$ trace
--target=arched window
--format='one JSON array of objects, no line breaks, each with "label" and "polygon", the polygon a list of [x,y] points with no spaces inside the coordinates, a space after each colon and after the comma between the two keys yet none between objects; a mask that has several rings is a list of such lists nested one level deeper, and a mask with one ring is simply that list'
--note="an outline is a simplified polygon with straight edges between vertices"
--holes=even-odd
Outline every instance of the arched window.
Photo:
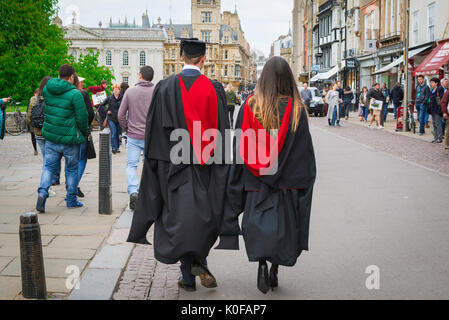
[{"label": "arched window", "polygon": [[144,51],[141,51],[140,54],[140,66],[142,67],[146,65],[146,55]]},{"label": "arched window", "polygon": [[128,66],[129,64],[129,56],[128,51],[124,51],[123,54],[123,66]]},{"label": "arched window", "polygon": [[107,50],[109,51],[106,51],[105,61],[106,65],[107,66],[111,66],[112,64],[112,55],[111,51]]}]

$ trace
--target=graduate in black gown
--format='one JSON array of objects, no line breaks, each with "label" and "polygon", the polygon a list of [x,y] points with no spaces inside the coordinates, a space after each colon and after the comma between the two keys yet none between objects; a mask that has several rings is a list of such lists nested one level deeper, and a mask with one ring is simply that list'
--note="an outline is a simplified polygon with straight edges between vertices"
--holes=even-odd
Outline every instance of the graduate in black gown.
[{"label": "graduate in black gown", "polygon": [[[243,235],[249,261],[259,262],[257,286],[264,294],[278,286],[278,266],[294,266],[302,251],[308,249],[309,224],[313,190],[316,174],[316,167],[313,144],[309,130],[309,117],[299,94],[293,74],[288,64],[283,58],[273,57],[266,64],[258,82],[255,95],[248,98],[239,113],[236,126],[242,132],[236,134],[236,164],[232,166],[228,184],[229,199],[221,231],[219,249],[238,249],[235,239],[240,233],[238,215],[244,211],[241,231]],[[269,273],[267,260],[273,264]]]},{"label": "graduate in black gown", "polygon": [[[208,269],[206,259],[210,250],[218,238],[223,217],[226,188],[230,165],[225,164],[225,153],[222,148],[225,144],[225,132],[229,127],[226,98],[223,86],[200,73],[205,61],[206,44],[196,39],[181,39],[181,57],[185,64],[182,72],[159,82],[155,89],[147,119],[145,145],[145,158],[140,190],[129,236],[128,242],[148,244],[147,232],[154,223],[154,244],[155,258],[165,264],[173,264],[181,261],[182,276],[177,285],[188,291],[196,290],[195,276],[199,276],[203,286],[210,288],[217,287],[217,281]],[[195,139],[199,132],[204,139],[206,129],[211,136],[202,141]],[[182,154],[183,160],[178,160]]]}]

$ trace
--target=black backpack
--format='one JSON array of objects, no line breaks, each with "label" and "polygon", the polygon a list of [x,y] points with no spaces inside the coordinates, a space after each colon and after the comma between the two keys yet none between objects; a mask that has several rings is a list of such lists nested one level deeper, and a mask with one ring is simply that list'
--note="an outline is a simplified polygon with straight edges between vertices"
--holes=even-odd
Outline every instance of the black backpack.
[{"label": "black backpack", "polygon": [[32,109],[31,112],[31,117],[30,115],[32,127],[39,129],[42,129],[44,123],[45,113],[45,101],[39,97],[38,96],[38,100],[36,104]]}]

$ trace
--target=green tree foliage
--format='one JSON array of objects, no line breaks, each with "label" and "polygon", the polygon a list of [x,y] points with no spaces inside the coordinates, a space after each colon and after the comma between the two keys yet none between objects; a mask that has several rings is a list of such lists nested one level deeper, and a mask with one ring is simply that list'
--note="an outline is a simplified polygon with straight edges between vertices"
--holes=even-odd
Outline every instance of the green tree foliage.
[{"label": "green tree foliage", "polygon": [[68,61],[68,45],[64,39],[62,30],[50,22],[55,15],[57,0],[9,0],[0,2],[0,96],[11,96],[16,100],[25,102],[30,98],[44,76],[56,76],[59,66]]},{"label": "green tree foliage", "polygon": [[63,63],[69,63],[73,65],[79,75],[85,78],[85,86],[99,85],[102,79],[112,82],[113,76],[109,68],[98,66],[98,54],[89,54],[81,57],[76,61],[68,52],[70,44],[64,40],[63,30],[51,23],[56,14],[58,0],[0,0],[0,97],[12,96],[14,100],[19,101],[26,105],[44,76],[57,77],[59,68]]},{"label": "green tree foliage", "polygon": [[89,54],[85,55],[81,54],[76,61],[72,55],[69,59],[71,65],[73,65],[78,75],[85,78],[84,85],[86,89],[90,86],[99,86],[101,81],[104,80],[108,81],[109,85],[115,78],[110,69],[104,66],[99,66],[99,60],[98,62],[99,53],[94,54],[93,50],[89,50]]}]

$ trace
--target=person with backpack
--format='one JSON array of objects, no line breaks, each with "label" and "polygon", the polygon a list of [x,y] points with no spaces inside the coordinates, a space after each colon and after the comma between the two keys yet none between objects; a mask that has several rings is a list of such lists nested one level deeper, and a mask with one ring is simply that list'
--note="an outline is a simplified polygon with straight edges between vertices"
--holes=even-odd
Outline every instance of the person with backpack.
[{"label": "person with backpack", "polygon": [[[38,146],[41,152],[42,156],[43,163],[45,163],[45,138],[43,137],[41,132],[44,121],[45,107],[45,102],[42,93],[43,89],[51,78],[52,77],[46,76],[41,80],[39,88],[37,90],[37,94],[33,96],[30,100],[28,109],[26,117],[27,122],[34,133],[36,140]],[[57,195],[50,186],[49,193],[50,197]],[[52,180],[52,184],[55,184],[57,179],[55,175]]]},{"label": "person with backpack", "polygon": [[35,94],[30,100],[26,118],[27,122],[32,129],[36,137],[36,141],[38,145],[44,160],[45,152],[45,140],[42,136],[41,132],[44,121],[45,104],[44,100],[42,96],[42,91],[51,77],[45,76],[41,81],[40,85]]},{"label": "person with backpack", "polygon": [[6,103],[7,103],[12,99],[10,98],[5,98],[1,99],[0,97],[0,140],[3,140],[5,132],[6,113]]},{"label": "person with backpack", "polygon": [[28,132],[30,133],[31,137],[31,139],[34,151],[34,155],[36,156],[38,155],[37,146],[36,136],[34,132],[34,130],[31,124],[28,116],[30,108],[31,103],[31,99],[38,96],[39,94],[39,89],[36,89],[32,98],[31,98],[27,108],[27,115],[26,120]]}]

